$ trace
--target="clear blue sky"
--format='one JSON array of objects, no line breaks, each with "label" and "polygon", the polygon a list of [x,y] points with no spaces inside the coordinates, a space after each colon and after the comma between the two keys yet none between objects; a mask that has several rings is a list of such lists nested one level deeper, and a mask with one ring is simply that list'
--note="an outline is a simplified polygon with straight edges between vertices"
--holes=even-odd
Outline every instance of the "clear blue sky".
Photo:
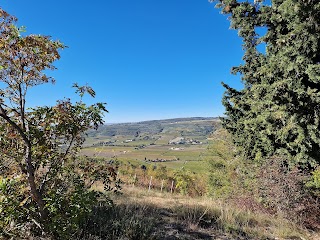
[{"label": "clear blue sky", "polygon": [[221,116],[224,112],[221,100],[224,89],[219,82],[223,81],[237,88],[241,86],[240,77],[229,74],[231,67],[240,64],[242,55],[241,42],[235,30],[230,30],[228,20],[206,0],[120,0],[63,1],[23,0],[2,0],[0,6],[5,10],[19,19],[18,25],[26,26],[28,34],[36,34],[51,35],[53,39],[59,39],[69,47],[61,52],[61,60],[55,63],[59,70],[50,73],[57,81],[55,85],[37,87],[30,91],[29,100],[30,105],[53,105],[56,99],[73,96],[72,83],[89,84],[97,91],[96,101],[107,102],[108,113],[105,118],[107,123],[135,121],[181,117],[202,116]]}]

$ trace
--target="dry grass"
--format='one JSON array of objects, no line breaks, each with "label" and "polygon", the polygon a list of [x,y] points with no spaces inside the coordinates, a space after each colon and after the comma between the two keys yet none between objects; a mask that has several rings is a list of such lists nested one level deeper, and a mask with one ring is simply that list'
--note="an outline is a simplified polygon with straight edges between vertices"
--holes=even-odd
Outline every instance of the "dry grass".
[{"label": "dry grass", "polygon": [[125,187],[122,195],[115,197],[114,202],[119,206],[126,207],[131,206],[131,209],[135,209],[139,215],[148,218],[152,216],[157,225],[149,239],[315,239],[319,239],[319,237],[304,230],[284,219],[279,217],[275,217],[265,213],[251,212],[247,210],[241,209],[230,203],[224,201],[214,200],[206,197],[192,198],[186,196],[174,194],[157,192],[151,190],[129,187]]}]

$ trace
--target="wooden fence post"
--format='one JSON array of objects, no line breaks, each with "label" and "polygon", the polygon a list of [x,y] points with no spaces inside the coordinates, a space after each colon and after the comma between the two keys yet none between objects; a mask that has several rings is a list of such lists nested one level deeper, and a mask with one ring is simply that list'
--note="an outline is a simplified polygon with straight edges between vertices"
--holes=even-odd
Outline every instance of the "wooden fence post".
[{"label": "wooden fence post", "polygon": [[173,193],[174,180],[173,182],[172,180],[171,189],[171,193]]},{"label": "wooden fence post", "polygon": [[137,179],[137,175],[135,174],[133,181],[133,187],[135,187],[135,183]]},{"label": "wooden fence post", "polygon": [[162,180],[161,187],[161,193],[163,190],[164,180]]},{"label": "wooden fence post", "polygon": [[148,191],[150,191],[152,182],[152,175],[150,178],[149,187]]}]

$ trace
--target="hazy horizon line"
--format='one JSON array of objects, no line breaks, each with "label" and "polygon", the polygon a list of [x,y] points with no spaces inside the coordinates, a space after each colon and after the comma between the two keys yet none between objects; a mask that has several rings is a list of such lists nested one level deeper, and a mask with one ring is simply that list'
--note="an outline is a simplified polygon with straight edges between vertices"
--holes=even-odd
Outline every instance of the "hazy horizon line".
[{"label": "hazy horizon line", "polygon": [[197,118],[213,118],[211,119],[222,117],[220,116],[213,116],[207,117],[209,116],[204,117],[198,116],[196,117],[174,117],[170,118],[156,119],[136,120],[138,121],[133,120],[133,121],[114,122],[109,122],[111,123],[104,121],[106,122],[102,125],[108,125],[121,124],[132,123],[136,123],[152,121],[160,121],[176,119],[180,119]]}]

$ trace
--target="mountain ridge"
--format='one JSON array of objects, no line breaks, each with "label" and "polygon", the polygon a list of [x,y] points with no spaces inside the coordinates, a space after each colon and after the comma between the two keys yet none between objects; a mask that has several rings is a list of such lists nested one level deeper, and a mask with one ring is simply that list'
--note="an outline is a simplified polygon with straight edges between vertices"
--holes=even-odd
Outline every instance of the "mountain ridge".
[{"label": "mountain ridge", "polygon": [[200,120],[219,120],[219,117],[181,117],[177,118],[173,118],[157,119],[147,120],[127,122],[111,123],[106,123],[102,125],[105,126],[118,125],[127,124],[135,124],[153,122],[170,122],[175,120],[176,121],[183,121]]},{"label": "mountain ridge", "polygon": [[215,129],[216,125],[220,122],[219,118],[215,117],[187,117],[185,118],[178,118],[155,120],[150,120],[137,122],[119,123],[103,125],[100,126],[96,132],[92,130],[88,132],[88,137],[107,136],[111,137],[116,136],[128,136],[149,135],[153,135],[163,133],[173,133],[179,132],[181,136],[186,135],[200,135],[204,136],[207,135]]}]

